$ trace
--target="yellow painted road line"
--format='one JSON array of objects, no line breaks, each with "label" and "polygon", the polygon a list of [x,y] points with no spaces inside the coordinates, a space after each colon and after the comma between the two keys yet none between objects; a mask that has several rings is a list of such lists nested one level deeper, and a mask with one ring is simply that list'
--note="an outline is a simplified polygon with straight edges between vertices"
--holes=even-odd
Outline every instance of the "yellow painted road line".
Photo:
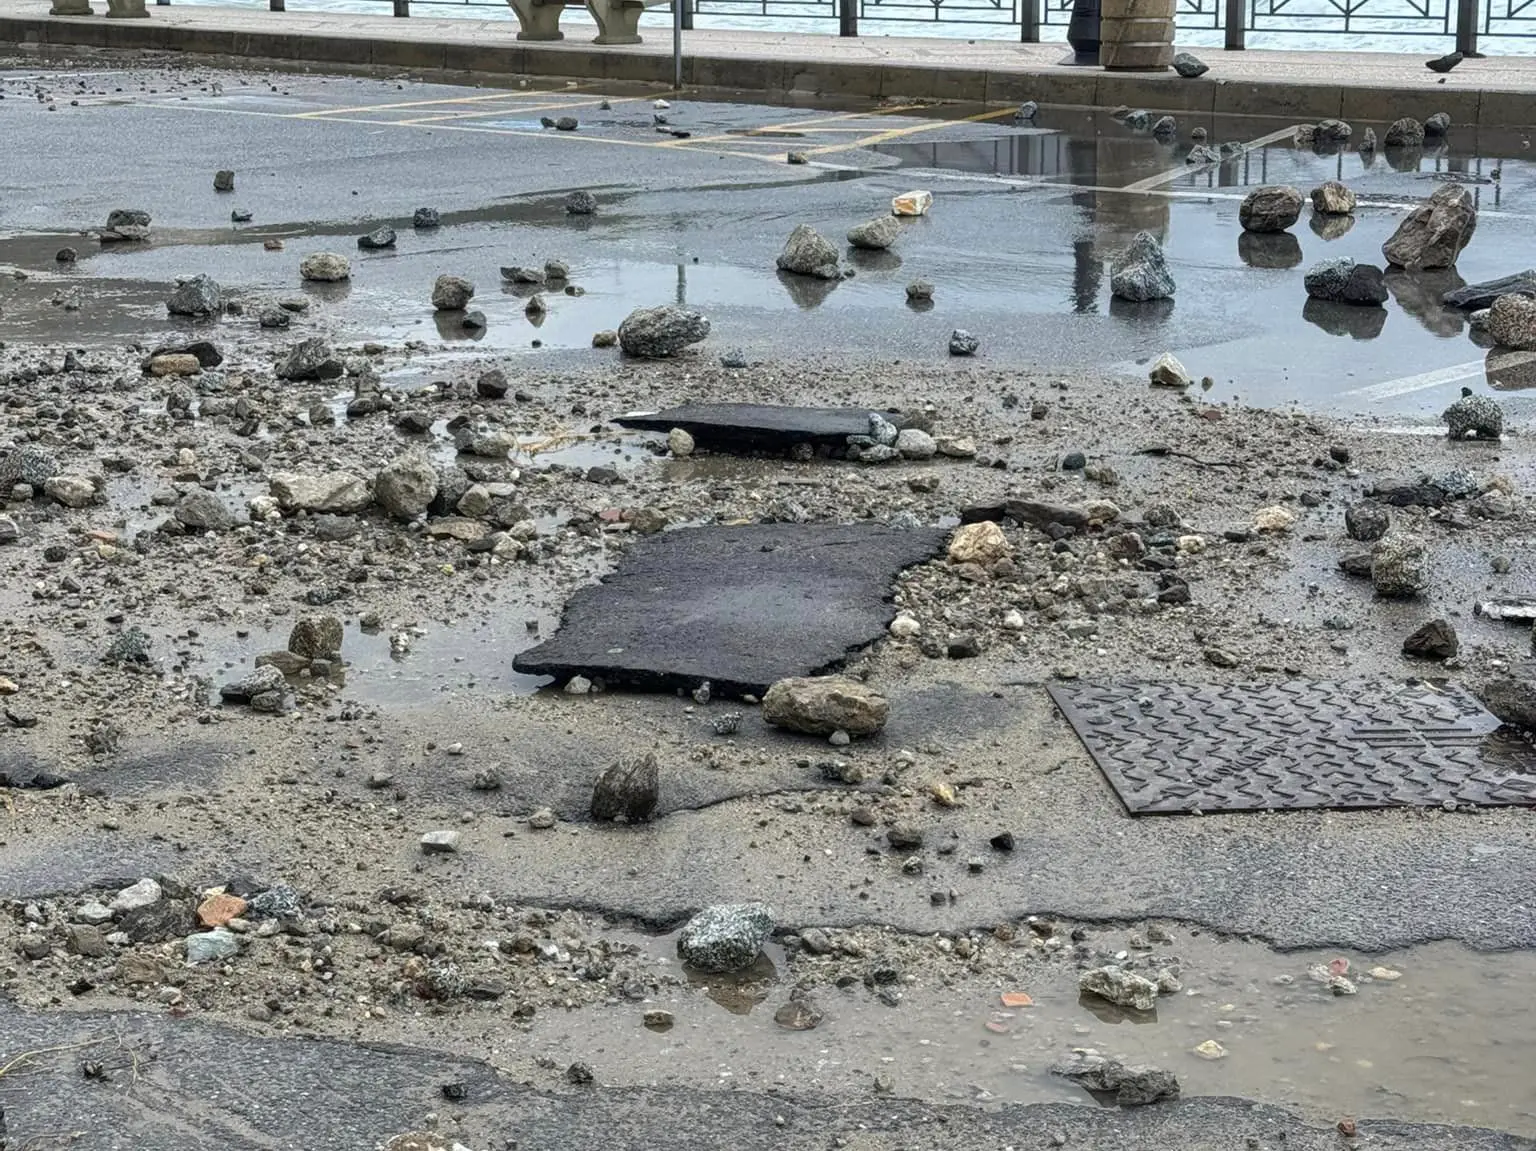
[{"label": "yellow painted road line", "polygon": [[[928,105],[898,105],[888,109],[852,112],[809,118],[803,118],[785,122],[759,126],[753,130],[758,132],[799,130],[809,127],[820,129],[821,125],[844,123],[848,121],[917,110]],[[722,133],[717,135],[697,137],[686,141],[675,141],[677,145],[719,142],[727,142],[740,138],[739,134]]]},{"label": "yellow painted road line", "polygon": [[979,113],[953,120],[934,120],[875,133],[850,142],[825,145],[805,150],[806,155],[820,155],[869,147],[916,134],[940,129],[949,125],[967,123],[977,123],[1012,115],[1016,112],[1012,107]]},{"label": "yellow painted road line", "polygon": [[[501,92],[485,95],[402,102],[321,110],[292,114],[294,118],[310,119],[396,109],[479,103],[528,97],[547,97],[557,93],[538,91],[518,91],[514,92]],[[582,88],[564,90],[572,94],[581,94]]]},{"label": "yellow painted road line", "polygon": [[[1139,191],[1152,190],[1166,185],[1189,173],[1206,171],[1211,165],[1186,165],[1124,186],[1126,191]],[[1245,148],[1251,151],[1294,135],[1294,125],[1278,130],[1245,144]]]},{"label": "yellow painted road line", "polygon": [[515,113],[525,113],[558,110],[599,105],[604,102],[604,98],[599,97],[590,99],[540,104],[503,106],[488,110],[480,110],[469,112],[458,112],[390,121],[395,124],[416,125],[438,123],[449,121],[494,116],[504,116]]}]

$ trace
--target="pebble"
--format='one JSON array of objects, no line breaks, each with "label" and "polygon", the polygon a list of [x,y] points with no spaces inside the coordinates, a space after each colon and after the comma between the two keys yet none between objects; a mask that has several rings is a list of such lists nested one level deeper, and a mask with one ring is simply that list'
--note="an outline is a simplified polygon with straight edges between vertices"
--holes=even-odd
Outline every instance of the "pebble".
[{"label": "pebble", "polygon": [[421,837],[420,846],[422,853],[427,855],[455,853],[459,850],[461,837],[459,832],[455,830],[437,830],[426,833]]},{"label": "pebble", "polygon": [[549,807],[537,809],[529,818],[529,828],[536,830],[546,830],[554,828],[557,822],[557,817]]}]

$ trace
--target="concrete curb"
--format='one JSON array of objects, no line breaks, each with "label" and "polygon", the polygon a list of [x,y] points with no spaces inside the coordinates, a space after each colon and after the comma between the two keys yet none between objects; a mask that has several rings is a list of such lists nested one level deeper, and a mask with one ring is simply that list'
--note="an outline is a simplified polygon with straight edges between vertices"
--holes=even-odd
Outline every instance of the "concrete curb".
[{"label": "concrete curb", "polygon": [[[1237,81],[1181,78],[1174,74],[1119,74],[1058,65],[985,70],[954,65],[917,66],[872,60],[809,60],[694,52],[685,58],[684,82],[690,88],[750,94],[775,104],[793,96],[956,101],[1005,106],[1031,99],[1043,105],[1074,107],[1136,106],[1160,113],[1239,116],[1314,121],[1329,117],[1387,123],[1401,116],[1448,112],[1456,124],[1494,129],[1536,126],[1536,93],[1517,89],[1428,89],[1287,80]],[[671,87],[672,57],[652,48],[595,48],[582,42],[532,43],[513,41],[480,43],[361,34],[338,17],[336,34],[219,28],[178,23],[58,17],[0,16],[0,43],[27,47],[178,52],[247,61],[328,66],[351,71],[387,69],[461,78],[542,77]]]}]

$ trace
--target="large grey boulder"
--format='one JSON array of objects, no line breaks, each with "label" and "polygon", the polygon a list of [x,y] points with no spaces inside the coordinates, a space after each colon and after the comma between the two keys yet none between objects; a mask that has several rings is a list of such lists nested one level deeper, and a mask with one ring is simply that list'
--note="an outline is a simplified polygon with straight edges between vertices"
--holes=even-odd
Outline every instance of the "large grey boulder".
[{"label": "large grey boulder", "polygon": [[648,821],[654,813],[658,797],[659,781],[658,763],[655,752],[641,756],[620,759],[605,771],[594,786],[591,808],[592,818],[602,821],[614,820],[622,816],[630,824]]},{"label": "large grey boulder", "polygon": [[1524,351],[1536,351],[1536,301],[1526,296],[1513,294],[1499,297],[1493,303],[1489,311],[1488,322],[1488,332],[1500,347]]},{"label": "large grey boulder", "polygon": [[1428,552],[1423,540],[1407,534],[1390,534],[1377,542],[1372,552],[1371,577],[1377,595],[1387,598],[1411,598],[1421,594],[1429,587]]},{"label": "large grey boulder", "polygon": [[848,243],[857,249],[872,250],[887,250],[900,237],[901,224],[895,216],[887,214],[870,220],[851,229],[847,235]]},{"label": "large grey boulder", "polygon": [[1446,423],[1449,439],[1460,440],[1470,437],[1478,439],[1497,440],[1502,437],[1504,422],[1503,410],[1491,396],[1475,394],[1468,388],[1463,388],[1461,397],[1446,408],[1442,414],[1442,420]]},{"label": "large grey boulder", "polygon": [[426,513],[438,491],[438,474],[430,460],[421,453],[411,452],[400,456],[380,470],[375,480],[374,495],[379,504],[394,518],[407,521],[412,520]]},{"label": "large grey boulder", "polygon": [[302,261],[300,267],[301,278],[306,281],[319,282],[338,282],[350,279],[350,264],[346,257],[336,253],[318,252],[306,256]]},{"label": "large grey boulder", "polygon": [[1418,147],[1423,145],[1426,133],[1424,125],[1414,118],[1404,117],[1391,124],[1386,131],[1383,142],[1386,147]]},{"label": "large grey boulder", "polygon": [[635,309],[620,325],[618,336],[621,348],[628,355],[641,358],[665,358],[674,355],[690,345],[705,340],[710,332],[710,321],[697,311],[673,305],[664,305],[659,307]]},{"label": "large grey boulder", "polygon": [[1477,219],[1473,198],[1468,190],[1460,185],[1448,184],[1438,189],[1408,215],[1382,247],[1383,255],[1389,264],[1409,269],[1436,269],[1454,266],[1458,256],[1470,241],[1475,231]]},{"label": "large grey boulder", "polygon": [[763,697],[762,703],[764,720],[775,726],[807,734],[828,736],[840,730],[850,735],[873,735],[884,727],[890,709],[886,699],[860,681],[843,677],[797,677],[779,680],[770,687]]},{"label": "large grey boulder", "polygon": [[218,283],[205,273],[180,282],[166,302],[167,311],[172,315],[199,318],[217,314],[222,311],[223,303],[222,289]]},{"label": "large grey boulder", "polygon": [[1526,270],[1508,276],[1463,286],[1443,293],[1441,299],[1446,306],[1472,311],[1490,308],[1495,300],[1504,295],[1520,295],[1536,298],[1536,270]]},{"label": "large grey boulder", "polygon": [[464,309],[476,292],[473,283],[461,277],[446,274],[438,276],[434,283],[431,299],[434,309],[440,311],[454,311]]},{"label": "large grey boulder", "polygon": [[1314,299],[1361,306],[1379,306],[1385,304],[1389,296],[1382,270],[1372,265],[1357,264],[1349,258],[1339,258],[1318,263],[1305,274],[1304,283],[1307,294]]},{"label": "large grey boulder", "polygon": [[1141,302],[1170,298],[1175,294],[1176,286],[1167,266],[1161,245],[1151,233],[1143,231],[1136,235],[1126,248],[1111,260],[1111,289],[1114,296],[1133,302]]},{"label": "large grey boulder", "polygon": [[228,531],[236,525],[236,517],[214,493],[200,488],[183,497],[176,505],[174,511],[175,519],[186,527],[199,531]]},{"label": "large grey boulder", "polygon": [[1354,212],[1357,205],[1357,199],[1355,193],[1340,181],[1330,180],[1313,189],[1310,195],[1314,212],[1324,215],[1348,215]]},{"label": "large grey boulder", "polygon": [[344,470],[320,475],[311,475],[289,472],[274,472],[269,479],[270,494],[278,500],[279,505],[284,511],[299,512],[348,514],[363,511],[373,503],[373,493],[363,478]]},{"label": "large grey boulder", "polygon": [[307,339],[291,348],[285,357],[277,363],[276,374],[278,379],[290,381],[328,380],[339,378],[343,374],[344,365],[324,338],[316,336]]},{"label": "large grey boulder", "polygon": [[777,266],[781,271],[828,280],[841,278],[838,250],[827,239],[807,225],[799,225],[793,230],[777,260]]},{"label": "large grey boulder", "polygon": [[760,902],[712,906],[700,912],[688,921],[679,936],[677,945],[678,953],[686,965],[700,971],[716,973],[726,973],[744,969],[756,962],[763,945],[772,933],[775,923],[771,909]]},{"label": "large grey boulder", "polygon": [[1285,231],[1295,224],[1306,201],[1299,190],[1291,186],[1267,185],[1253,190],[1244,200],[1240,208],[1240,223],[1246,231],[1258,233],[1276,233]]}]

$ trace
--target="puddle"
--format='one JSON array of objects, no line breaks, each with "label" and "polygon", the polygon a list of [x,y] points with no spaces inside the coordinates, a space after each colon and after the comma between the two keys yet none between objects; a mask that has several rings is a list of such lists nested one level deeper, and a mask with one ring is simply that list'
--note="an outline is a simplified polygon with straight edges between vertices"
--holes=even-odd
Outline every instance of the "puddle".
[{"label": "puddle", "polygon": [[[1536,954],[1480,954],[1442,943],[1381,957],[1308,952],[1279,955],[1260,945],[1175,932],[1178,942],[1161,950],[1181,959],[1184,992],[1158,999],[1156,1012],[1135,1017],[1078,992],[1075,969],[1019,957],[1016,979],[966,975],[960,962],[934,953],[939,972],[954,963],[952,986],[926,969],[895,1007],[885,1006],[861,981],[846,989],[817,985],[811,995],[826,1019],[811,1032],[790,1032],[774,1023],[775,1010],[790,999],[791,976],[766,984],[766,971],[729,984],[693,978],[694,989],[634,1007],[632,1027],[596,1011],[539,1015],[529,1040],[533,1053],[592,1062],[609,1081],[633,1084],[700,1082],[868,1093],[874,1075],[890,1075],[897,1095],[939,1100],[1018,1102],[1063,1101],[1094,1105],[1085,1092],[1047,1072],[1076,1047],[1175,1071],[1186,1095],[1239,1096],[1297,1107],[1328,1124],[1345,1115],[1479,1125],[1536,1136],[1536,1100],[1530,1089],[1530,1068],[1536,1065],[1536,1007],[1524,990],[1536,984]],[[1307,972],[1347,957],[1359,994],[1337,997]],[[655,1005],[674,1012],[675,1027],[656,1033],[641,1026],[640,1012]],[[670,939],[642,943],[657,965],[679,971]],[[1004,1009],[999,995],[1022,990],[1034,1006]],[[1194,1050],[1212,1040],[1226,1053],[1210,1060]],[[814,974],[818,960],[797,963],[794,976]],[[1373,968],[1401,973],[1396,981],[1370,976]],[[983,948],[1005,948],[989,937]]]},{"label": "puddle", "polygon": [[[335,613],[344,619],[343,668],[328,684],[329,698],[400,707],[434,706],[434,697],[474,692],[491,697],[530,694],[553,681],[547,677],[523,675],[512,670],[512,657],[554,630],[558,615],[527,606],[502,606],[485,616],[448,623],[425,619],[418,624],[367,632],[344,610]],[[187,672],[212,677],[215,687],[251,670],[258,655],[285,649],[294,622],[307,608],[266,628],[253,628],[247,636],[209,630],[206,635],[177,645],[186,655],[183,665]],[[391,647],[391,633],[397,629],[411,634],[409,651],[397,655]],[[315,696],[304,689],[296,695],[302,705]],[[302,676],[291,682],[305,688],[314,686]],[[529,630],[528,620],[537,624],[537,630]]]}]

